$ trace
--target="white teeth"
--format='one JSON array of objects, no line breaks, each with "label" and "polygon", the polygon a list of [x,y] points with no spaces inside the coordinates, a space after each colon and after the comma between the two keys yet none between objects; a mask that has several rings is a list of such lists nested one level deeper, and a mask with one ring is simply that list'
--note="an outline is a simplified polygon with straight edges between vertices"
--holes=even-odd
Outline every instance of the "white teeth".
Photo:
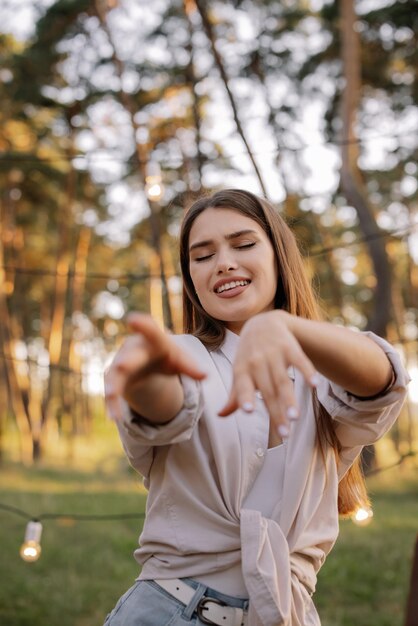
[{"label": "white teeth", "polygon": [[234,288],[238,286],[243,286],[247,285],[251,281],[245,280],[241,280],[237,281],[232,281],[223,285],[216,289],[216,293],[221,293],[227,290],[233,289]]}]

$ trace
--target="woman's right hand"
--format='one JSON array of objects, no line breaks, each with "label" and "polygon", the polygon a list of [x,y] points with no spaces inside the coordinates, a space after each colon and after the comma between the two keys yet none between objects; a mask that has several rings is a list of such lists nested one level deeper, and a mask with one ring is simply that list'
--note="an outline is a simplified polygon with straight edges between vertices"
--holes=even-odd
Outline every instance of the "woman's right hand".
[{"label": "woman's right hand", "polygon": [[152,386],[153,379],[162,378],[162,383],[157,401],[161,400],[162,395],[170,389],[164,390],[164,382],[171,383],[170,378],[176,378],[180,374],[185,374],[197,380],[203,379],[206,375],[194,362],[157,324],[150,315],[135,313],[128,315],[127,324],[133,334],[126,339],[117,353],[105,375],[105,396],[107,409],[111,418],[116,421],[122,419],[122,397],[134,410],[138,410],[138,398],[142,396],[146,397],[147,386]]}]

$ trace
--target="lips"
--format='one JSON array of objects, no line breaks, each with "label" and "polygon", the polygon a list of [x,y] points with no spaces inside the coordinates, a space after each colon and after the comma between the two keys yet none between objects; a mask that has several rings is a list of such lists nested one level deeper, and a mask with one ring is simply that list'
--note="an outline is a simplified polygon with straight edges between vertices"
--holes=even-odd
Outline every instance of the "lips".
[{"label": "lips", "polygon": [[215,293],[220,294],[230,291],[239,287],[244,287],[248,285],[251,281],[246,278],[236,277],[234,278],[224,279],[219,281],[215,284],[213,289]]},{"label": "lips", "polygon": [[224,278],[215,283],[213,290],[216,295],[222,298],[228,298],[233,296],[238,295],[244,291],[251,282],[250,278],[245,278],[241,276],[236,276],[233,278]]},{"label": "lips", "polygon": [[249,281],[232,281],[230,282],[225,284],[216,289],[216,293],[220,294],[226,291],[228,291],[241,286],[245,286],[249,284]]}]

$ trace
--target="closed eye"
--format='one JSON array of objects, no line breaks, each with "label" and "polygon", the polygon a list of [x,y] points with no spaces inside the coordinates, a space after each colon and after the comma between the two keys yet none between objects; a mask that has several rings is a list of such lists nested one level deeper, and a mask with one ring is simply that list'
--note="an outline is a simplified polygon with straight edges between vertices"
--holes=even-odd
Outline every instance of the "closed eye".
[{"label": "closed eye", "polygon": [[252,242],[250,243],[244,244],[237,246],[236,245],[236,249],[241,250],[241,249],[245,249],[253,247],[256,243],[257,242]]},{"label": "closed eye", "polygon": [[[248,249],[253,247],[254,245],[255,247],[256,242],[252,242],[248,243],[235,246],[235,249],[240,250]],[[202,262],[207,260],[211,258],[214,254],[215,253],[210,253],[212,254],[205,255],[198,257],[197,257],[193,260],[197,262]]]}]

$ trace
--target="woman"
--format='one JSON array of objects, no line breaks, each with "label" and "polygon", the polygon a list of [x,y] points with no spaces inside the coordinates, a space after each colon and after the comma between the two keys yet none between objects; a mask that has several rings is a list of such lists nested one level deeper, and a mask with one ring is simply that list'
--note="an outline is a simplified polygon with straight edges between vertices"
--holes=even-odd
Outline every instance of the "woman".
[{"label": "woman", "polygon": [[184,295],[184,336],[168,336],[148,316],[135,314],[130,317],[131,335],[122,346],[106,376],[107,404],[111,416],[116,420],[129,461],[144,477],[148,493],[146,520],[135,555],[143,570],[134,586],[123,596],[105,622],[107,626],[211,624],[262,626],[309,626],[321,624],[312,600],[317,573],[338,536],[338,514],[348,514],[368,501],[357,458],[363,446],[374,442],[390,428],[401,410],[407,377],[392,346],[372,333],[359,333],[321,321],[293,234],[268,202],[242,190],[225,190],[197,201],[185,215],[180,240]]}]

